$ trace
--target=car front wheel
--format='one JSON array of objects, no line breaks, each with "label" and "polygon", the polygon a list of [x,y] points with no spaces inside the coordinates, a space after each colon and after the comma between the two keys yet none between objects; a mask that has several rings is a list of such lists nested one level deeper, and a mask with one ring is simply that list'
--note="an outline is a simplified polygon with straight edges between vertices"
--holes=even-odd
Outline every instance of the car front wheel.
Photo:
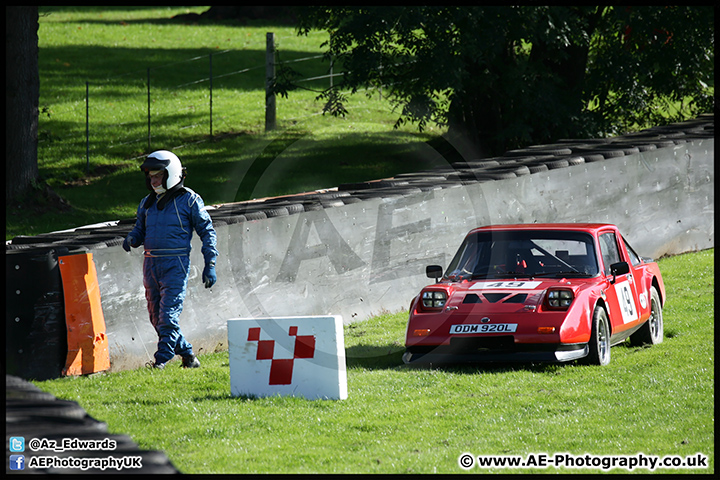
[{"label": "car front wheel", "polygon": [[606,311],[600,306],[596,306],[593,316],[592,328],[589,346],[589,353],[586,359],[586,363],[592,365],[598,365],[603,366],[609,364],[611,355],[610,352],[611,347],[610,340],[610,332],[608,319]]}]

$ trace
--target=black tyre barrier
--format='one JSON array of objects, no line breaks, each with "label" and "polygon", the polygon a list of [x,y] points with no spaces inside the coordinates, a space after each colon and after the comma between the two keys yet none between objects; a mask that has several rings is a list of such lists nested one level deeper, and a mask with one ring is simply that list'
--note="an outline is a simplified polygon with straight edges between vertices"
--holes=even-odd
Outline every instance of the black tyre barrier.
[{"label": "black tyre barrier", "polygon": [[361,202],[362,200],[363,199],[356,197],[352,196],[348,196],[346,197],[342,197],[342,203],[346,205]]},{"label": "black tyre barrier", "polygon": [[539,163],[535,164],[531,164],[527,165],[530,172],[533,173],[538,173],[546,171],[550,170],[549,169],[544,163]]},{"label": "black tyre barrier", "polygon": [[542,161],[550,170],[568,167],[570,165],[568,161],[564,159],[553,159],[551,160]]},{"label": "black tyre barrier", "polygon": [[62,284],[58,263],[58,256],[70,254],[70,249],[56,246],[33,249],[6,250],[6,373],[26,378],[41,380],[57,378],[64,367],[67,353],[67,341]]},{"label": "black tyre barrier", "polygon": [[388,188],[396,187],[406,185],[408,181],[402,180],[380,180],[364,182],[339,184],[338,191],[349,191]]},{"label": "black tyre barrier", "polygon": [[598,145],[606,144],[612,142],[612,138],[597,138],[595,139],[559,139],[557,142],[558,145],[564,145],[571,149],[579,146]]},{"label": "black tyre barrier", "polygon": [[[26,448],[23,453],[25,470],[10,470],[10,449],[6,450],[6,473],[47,473],[72,474],[87,473],[91,474],[110,473],[155,473],[180,474],[163,452],[152,450],[143,450],[127,435],[108,433],[108,425],[93,418],[75,401],[62,400],[42,391],[30,383],[15,376],[6,375],[6,437],[23,437],[28,440],[32,439],[55,440],[59,446],[64,439],[94,440],[98,442],[114,442],[114,448],[106,450],[77,450],[67,449],[63,451]],[[30,468],[34,457],[54,456],[59,462],[64,458],[72,457],[76,459],[95,459],[133,457],[138,461],[123,469],[109,468],[103,470],[99,468],[82,469],[79,464],[74,468],[46,467]]]},{"label": "black tyre barrier", "polygon": [[16,415],[6,407],[6,432],[16,431],[22,436],[20,429],[28,438],[37,438],[41,435],[84,435],[93,436],[100,435],[107,432],[107,425],[94,419],[88,415],[80,419],[61,417],[40,417],[31,415],[24,417],[20,417]]},{"label": "black tyre barrier", "polygon": [[653,143],[648,143],[641,141],[626,141],[620,142],[620,141],[615,144],[620,145],[626,145],[633,148],[637,149],[637,152],[642,152],[656,150],[658,146]]},{"label": "black tyre barrier", "polygon": [[283,216],[287,216],[290,214],[287,208],[283,207],[272,207],[270,208],[264,208],[262,211],[266,214],[267,218],[270,218]]},{"label": "black tyre barrier", "polygon": [[280,201],[267,201],[266,204],[268,208],[283,208],[287,210],[288,215],[291,215],[305,212],[305,206],[302,202],[294,201],[286,201],[282,200]]},{"label": "black tyre barrier", "polygon": [[52,400],[54,397],[50,394],[40,390],[27,390],[20,387],[12,390],[6,390],[6,402],[16,401],[29,402],[27,401],[34,402]]},{"label": "black tyre barrier", "polygon": [[229,214],[225,214],[221,215],[211,216],[214,223],[217,219],[226,222],[224,223],[228,225],[240,223],[247,221],[246,216],[238,214],[237,215]]},{"label": "black tyre barrier", "polygon": [[409,181],[409,186],[420,189],[423,192],[436,191],[434,190],[442,189],[444,185],[449,182],[444,182],[442,183],[435,181],[415,180],[410,182]]},{"label": "black tyre barrier", "polygon": [[268,218],[266,212],[262,211],[255,211],[251,212],[247,212],[242,215],[246,218],[246,221],[253,221],[260,220]]},{"label": "black tyre barrier", "polygon": [[477,172],[460,172],[448,175],[448,181],[459,181],[463,183],[491,182],[497,179],[496,177],[489,174]]},{"label": "black tyre barrier", "polygon": [[626,145],[611,143],[609,145],[589,150],[592,152],[598,152],[602,154],[608,158],[613,157],[617,157],[639,153],[639,148],[630,145]]},{"label": "black tyre barrier", "polygon": [[586,154],[595,154],[602,155],[605,159],[609,158],[620,157],[625,156],[623,149],[609,148],[605,146],[597,148],[591,148],[583,151],[582,155]]},{"label": "black tyre barrier", "polygon": [[[288,204],[284,204],[284,202],[265,200],[267,201],[255,202],[240,205],[235,209],[231,211],[234,213],[244,215],[247,220],[265,218],[270,218],[290,215],[291,213],[300,213],[305,210],[302,205],[296,203]],[[263,214],[259,216],[253,214]]]},{"label": "black tyre barrier", "polygon": [[445,180],[447,176],[431,171],[426,171],[422,172],[418,172],[410,174],[400,174],[395,177],[402,180],[407,181],[411,183],[415,181],[430,181],[441,182]]},{"label": "black tyre barrier", "polygon": [[[517,176],[530,174],[530,171],[525,164],[514,162],[510,162],[479,168],[472,168],[462,169],[458,171],[458,174],[463,175],[468,174],[480,177],[484,176],[490,179],[496,179],[513,178]],[[452,175],[449,175],[447,179],[456,178]]]},{"label": "black tyre barrier", "polygon": [[222,208],[222,209],[208,210],[208,213],[213,221],[217,218],[217,219],[233,217],[244,215],[240,209]]},{"label": "black tyre barrier", "polygon": [[298,203],[294,202],[295,203],[291,203],[284,205],[290,215],[301,213],[305,211],[304,205],[302,203]]},{"label": "black tyre barrier", "polygon": [[326,191],[321,191],[317,193],[309,193],[296,196],[288,198],[288,200],[297,201],[304,199],[335,199],[350,196],[349,192],[347,192],[336,190],[330,190]]},{"label": "black tyre barrier", "polygon": [[41,390],[33,384],[21,379],[17,377],[6,375],[6,401],[11,400],[40,401],[50,401],[55,399],[54,396]]},{"label": "black tyre barrier", "polygon": [[[28,252],[32,250],[36,252],[45,251],[63,247],[63,242],[57,243],[19,243],[21,244],[10,243],[6,244],[6,252],[11,251],[20,250],[24,250]],[[77,248],[82,248],[80,247],[74,247]]]},{"label": "black tyre barrier", "polygon": [[496,180],[509,179],[515,178],[519,175],[512,169],[498,169],[494,170],[487,170],[483,172],[478,172],[479,177],[486,177],[490,179]]},{"label": "black tyre barrier", "polygon": [[12,400],[6,399],[6,409],[10,408],[16,418],[41,417],[53,418],[58,417],[81,419],[87,415],[85,411],[74,401],[61,400],[53,399],[53,401],[32,401],[28,399]]},{"label": "black tyre barrier", "polygon": [[[325,207],[319,202],[314,200],[307,200],[303,205],[304,210],[307,211],[316,211],[321,210]],[[348,197],[346,198],[350,198],[352,197]],[[345,204],[344,201],[343,204]]]},{"label": "black tyre barrier", "polygon": [[517,176],[527,175],[531,173],[527,165],[515,163],[511,165],[500,165],[497,167],[490,167],[485,170],[492,173],[507,171],[514,173]]},{"label": "black tyre barrier", "polygon": [[215,227],[228,224],[227,217],[223,218],[224,217],[220,217],[212,218],[211,216],[211,218]]},{"label": "black tyre barrier", "polygon": [[92,234],[88,235],[82,235],[65,241],[64,244],[70,246],[82,246],[90,249],[94,249],[122,245],[125,237],[116,235],[101,235]]},{"label": "black tyre barrier", "polygon": [[516,165],[524,165],[543,164],[547,161],[556,159],[558,157],[551,155],[542,155],[538,154],[538,155],[520,157],[516,157],[515,162]]},{"label": "black tyre barrier", "polygon": [[583,157],[586,163],[601,161],[605,160],[604,156],[600,154],[584,154]]},{"label": "black tyre barrier", "polygon": [[505,156],[513,157],[514,156],[525,156],[537,154],[542,155],[551,155],[556,156],[569,155],[573,153],[571,149],[567,147],[543,146],[539,146],[535,147],[531,147],[522,149],[511,150],[505,153]]},{"label": "black tyre barrier", "polygon": [[345,205],[345,204],[342,198],[338,198],[334,199],[322,199],[318,200],[318,202],[323,208],[327,208],[338,207]]},{"label": "black tyre barrier", "polygon": [[78,237],[78,235],[73,233],[62,233],[58,232],[53,234],[45,234],[34,236],[22,236],[22,235],[14,237],[11,241],[12,245],[39,244],[53,244],[53,243]]},{"label": "black tyre barrier", "polygon": [[134,224],[128,225],[109,227],[97,228],[93,229],[91,234],[95,235],[99,235],[114,236],[124,238],[131,232],[134,227]]},{"label": "black tyre barrier", "polygon": [[307,193],[288,197],[284,197],[286,201],[293,202],[299,202],[301,203],[310,200],[336,199],[350,196],[351,195],[348,191],[331,190],[326,191],[321,191],[313,193]]},{"label": "black tyre barrier", "polygon": [[477,169],[500,166],[501,162],[495,159],[489,159],[487,160],[478,160],[463,162],[455,162],[451,164],[452,167],[458,169]]},{"label": "black tyre barrier", "polygon": [[416,187],[403,186],[405,187],[393,187],[375,188],[357,191],[355,194],[356,197],[364,200],[374,198],[398,198],[414,194],[422,193],[422,190]]},{"label": "black tyre barrier", "polygon": [[623,147],[622,150],[626,155],[630,155],[641,152],[639,151],[641,150],[637,147],[628,145],[627,147]]}]

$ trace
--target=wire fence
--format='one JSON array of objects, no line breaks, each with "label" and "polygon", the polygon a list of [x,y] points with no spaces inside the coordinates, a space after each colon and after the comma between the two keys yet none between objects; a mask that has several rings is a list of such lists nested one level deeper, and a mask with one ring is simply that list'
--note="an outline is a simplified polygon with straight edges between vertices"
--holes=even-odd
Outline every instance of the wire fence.
[{"label": "wire fence", "polygon": [[244,51],[228,50],[201,55],[175,62],[105,78],[101,81],[85,81],[85,127],[84,136],[86,165],[89,170],[91,154],[99,151],[114,156],[133,160],[157,148],[176,148],[185,144],[206,141],[219,133],[236,133],[244,130],[275,129],[275,100],[268,90],[277,65],[311,62],[308,76],[294,80],[298,84],[312,84],[314,89],[323,90],[333,85],[333,78],[343,74],[333,74],[332,67],[321,61],[322,54],[277,62],[273,34],[268,32],[265,58]]}]

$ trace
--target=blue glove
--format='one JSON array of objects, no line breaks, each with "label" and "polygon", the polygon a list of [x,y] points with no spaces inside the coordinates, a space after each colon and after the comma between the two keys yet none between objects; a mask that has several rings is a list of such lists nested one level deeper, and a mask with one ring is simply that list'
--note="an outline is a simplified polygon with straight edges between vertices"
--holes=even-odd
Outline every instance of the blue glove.
[{"label": "blue glove", "polygon": [[202,281],[204,282],[205,288],[210,288],[216,283],[217,279],[214,262],[206,263],[202,276]]},{"label": "blue glove", "polygon": [[129,235],[128,235],[123,242],[122,246],[123,248],[126,252],[130,252],[131,251],[131,247],[135,247],[135,239]]}]

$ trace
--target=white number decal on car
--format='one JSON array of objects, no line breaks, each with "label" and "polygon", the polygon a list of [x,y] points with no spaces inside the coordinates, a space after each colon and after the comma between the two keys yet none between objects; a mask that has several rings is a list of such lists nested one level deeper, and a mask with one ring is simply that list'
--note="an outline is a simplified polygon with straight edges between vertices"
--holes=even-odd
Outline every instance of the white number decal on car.
[{"label": "white number decal on car", "polygon": [[633,298],[631,289],[628,281],[623,281],[615,284],[615,289],[620,309],[622,313],[624,324],[638,319],[638,314],[634,299]]},{"label": "white number decal on car", "polygon": [[533,289],[542,283],[538,281],[499,281],[495,282],[478,282],[469,288],[473,290],[480,289]]}]

